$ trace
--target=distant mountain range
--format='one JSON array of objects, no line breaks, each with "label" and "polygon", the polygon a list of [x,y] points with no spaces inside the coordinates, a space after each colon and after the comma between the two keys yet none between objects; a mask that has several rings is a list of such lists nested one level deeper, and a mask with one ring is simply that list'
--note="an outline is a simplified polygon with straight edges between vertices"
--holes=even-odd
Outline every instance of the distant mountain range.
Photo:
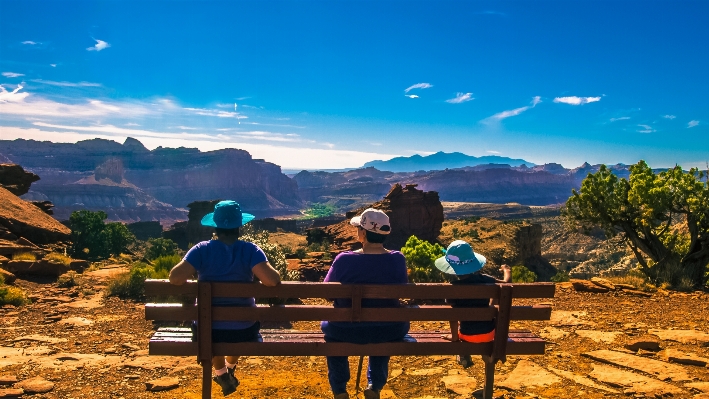
[{"label": "distant mountain range", "polygon": [[373,167],[381,171],[400,172],[409,172],[439,170],[462,168],[490,164],[508,165],[512,167],[516,167],[524,165],[528,167],[532,167],[536,165],[524,160],[498,156],[486,156],[476,157],[457,152],[450,153],[438,152],[427,156],[422,156],[417,154],[409,157],[397,157],[386,161],[378,160],[365,163],[363,168]]}]

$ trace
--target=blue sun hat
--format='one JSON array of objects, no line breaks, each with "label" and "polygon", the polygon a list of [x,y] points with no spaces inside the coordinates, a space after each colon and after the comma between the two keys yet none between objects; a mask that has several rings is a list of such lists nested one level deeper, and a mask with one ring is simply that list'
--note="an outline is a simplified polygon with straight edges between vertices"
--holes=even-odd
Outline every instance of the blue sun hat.
[{"label": "blue sun hat", "polygon": [[238,203],[230,200],[217,202],[214,208],[214,212],[208,214],[203,217],[201,221],[201,225],[211,227],[226,229],[234,229],[240,227],[254,219],[256,217],[251,214],[242,212]]},{"label": "blue sun hat", "polygon": [[462,240],[456,240],[449,245],[446,251],[446,255],[437,259],[434,265],[443,273],[455,275],[464,275],[473,273],[482,269],[486,262],[486,258],[482,255],[474,252],[470,244]]}]

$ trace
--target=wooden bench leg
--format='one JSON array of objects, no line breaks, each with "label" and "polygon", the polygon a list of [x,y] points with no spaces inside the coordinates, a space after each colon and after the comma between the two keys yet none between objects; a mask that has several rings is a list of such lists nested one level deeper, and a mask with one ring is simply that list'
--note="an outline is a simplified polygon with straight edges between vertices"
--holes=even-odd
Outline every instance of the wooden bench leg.
[{"label": "wooden bench leg", "polygon": [[211,361],[207,362],[208,361],[202,361],[202,366],[203,370],[202,375],[203,375],[202,382],[203,386],[202,387],[202,399],[211,399],[212,383],[212,377],[211,379],[212,371],[212,366]]},{"label": "wooden bench leg", "polygon": [[483,393],[483,399],[493,399],[494,378],[495,366],[496,361],[493,359],[483,355],[483,359],[485,364],[485,379]]}]

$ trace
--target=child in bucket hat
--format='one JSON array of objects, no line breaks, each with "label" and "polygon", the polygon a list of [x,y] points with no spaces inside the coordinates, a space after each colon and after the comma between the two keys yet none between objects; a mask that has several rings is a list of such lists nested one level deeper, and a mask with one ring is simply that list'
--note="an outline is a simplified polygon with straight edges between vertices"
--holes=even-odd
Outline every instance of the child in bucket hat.
[{"label": "child in bucket hat", "polygon": [[[444,255],[435,261],[435,266],[445,274],[456,276],[457,280],[450,282],[455,285],[475,285],[511,282],[511,271],[509,265],[503,265],[500,269],[504,275],[503,280],[498,280],[491,276],[480,273],[487,259],[482,255],[474,252],[470,244],[462,240],[456,240],[449,245]],[[458,330],[458,338],[463,341],[477,343],[489,342],[494,339],[495,331],[495,321],[460,321],[459,326],[451,324],[451,331]],[[491,302],[487,299],[455,299],[447,301],[454,307],[487,307]],[[457,355],[457,361],[466,369],[473,364],[470,355]]]}]

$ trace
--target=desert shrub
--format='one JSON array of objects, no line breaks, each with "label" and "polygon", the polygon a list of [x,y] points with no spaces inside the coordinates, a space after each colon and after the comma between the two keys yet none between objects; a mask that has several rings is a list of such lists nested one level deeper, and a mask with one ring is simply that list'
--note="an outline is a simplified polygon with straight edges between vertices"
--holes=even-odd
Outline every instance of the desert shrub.
[{"label": "desert shrub", "polygon": [[247,225],[240,228],[240,240],[251,242],[255,244],[264,251],[269,262],[279,273],[282,280],[297,280],[300,274],[294,271],[289,272],[287,269],[287,261],[284,253],[279,245],[269,242],[270,235],[267,231],[254,229],[252,225]]},{"label": "desert shrub", "polygon": [[23,290],[17,287],[7,286],[5,284],[4,276],[0,275],[0,306],[9,304],[16,306],[21,306],[30,302]]},{"label": "desert shrub", "polygon": [[401,250],[406,259],[406,263],[410,282],[441,282],[445,281],[444,275],[435,267],[434,263],[436,259],[444,255],[443,248],[438,244],[432,244],[427,241],[421,240],[412,235]]},{"label": "desert shrub", "polygon": [[557,283],[562,282],[566,282],[570,281],[570,277],[568,273],[563,271],[558,271],[555,275],[551,277],[551,281]]},{"label": "desert shrub", "polygon": [[[622,276],[610,276],[606,278],[614,284],[625,284],[633,286],[637,290],[649,292],[653,292],[657,290],[657,287],[651,283],[650,279],[641,271],[636,269],[630,271],[626,274]],[[662,285],[666,288],[670,288],[670,284],[666,283]]]},{"label": "desert shrub", "polygon": [[524,266],[520,265],[512,267],[512,281],[516,283],[532,283],[536,281],[537,275],[533,272]]},{"label": "desert shrub", "polygon": [[293,248],[289,245],[287,245],[279,244],[280,247],[282,252],[287,256],[293,254]]},{"label": "desert shrub", "polygon": [[69,288],[78,285],[78,277],[77,279],[78,274],[74,271],[70,271],[66,273],[59,276],[56,283],[57,287],[62,288]]},{"label": "desert shrub", "polygon": [[167,255],[159,257],[153,260],[153,267],[156,272],[160,272],[165,271],[169,276],[169,271],[183,259],[177,254],[173,254],[171,255]]},{"label": "desert shrub", "polygon": [[37,257],[34,253],[28,252],[24,252],[20,253],[17,253],[13,255],[13,260],[19,260],[34,261],[38,258]]},{"label": "desert shrub", "polygon": [[294,252],[294,253],[297,258],[301,260],[302,260],[307,257],[307,251],[305,248],[301,247]]},{"label": "desert shrub", "polygon": [[116,296],[122,299],[131,299],[140,300],[144,298],[145,294],[144,283],[147,278],[167,278],[167,273],[163,272],[156,272],[153,267],[142,262],[136,262],[131,267],[129,272],[120,274],[111,279],[108,284],[107,289],[109,296]]},{"label": "desert shrub", "polygon": [[124,224],[115,222],[109,223],[104,222],[107,217],[106,213],[102,211],[92,211],[82,210],[73,212],[72,213],[69,220],[69,227],[72,232],[71,237],[72,241],[71,252],[72,256],[82,259],[94,260],[105,259],[112,255],[119,255],[127,250],[128,246],[135,241],[135,237]]},{"label": "desert shrub", "polygon": [[46,260],[53,262],[62,264],[68,267],[71,263],[72,259],[69,257],[60,253],[52,252],[46,255],[45,255],[43,259]]},{"label": "desert shrub", "polygon": [[178,248],[177,244],[170,239],[162,238],[150,238],[147,243],[148,247],[145,253],[145,257],[150,260],[156,259],[164,256],[168,256],[177,254]]},{"label": "desert shrub", "polygon": [[458,239],[459,237],[459,229],[457,227],[453,227],[451,230],[452,236],[454,239]]}]

